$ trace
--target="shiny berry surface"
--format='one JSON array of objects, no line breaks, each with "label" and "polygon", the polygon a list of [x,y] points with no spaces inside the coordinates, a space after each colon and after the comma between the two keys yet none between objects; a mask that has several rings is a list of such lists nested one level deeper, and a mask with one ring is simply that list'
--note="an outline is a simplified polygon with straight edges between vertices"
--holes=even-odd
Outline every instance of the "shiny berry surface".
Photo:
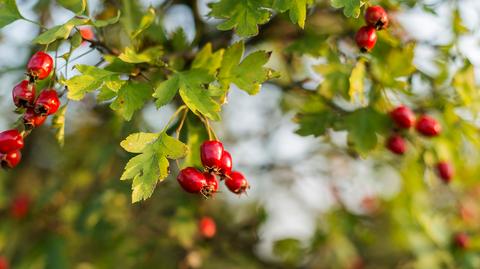
[{"label": "shiny berry surface", "polygon": [[417,120],[416,129],[420,134],[421,134],[428,137],[433,137],[439,135],[441,132],[441,126],[437,120],[427,115],[423,115]]},{"label": "shiny berry surface", "polygon": [[20,195],[16,197],[15,197],[11,204],[10,209],[10,215],[15,219],[19,220],[25,218],[29,211],[30,205],[30,199],[28,196],[24,195]]},{"label": "shiny berry surface", "polygon": [[35,112],[38,114],[47,115],[51,115],[57,112],[57,111],[60,106],[60,100],[59,100],[57,92],[53,89],[49,89],[47,90],[43,90],[39,95],[35,103]]},{"label": "shiny berry surface", "polygon": [[380,30],[384,29],[388,27],[389,21],[387,13],[381,6],[372,6],[368,8],[367,9],[365,13],[365,20],[368,25],[374,27],[378,30]]},{"label": "shiny berry surface", "polygon": [[213,174],[206,172],[204,174],[206,181],[206,185],[203,189],[202,192],[205,196],[209,197],[216,193],[218,190],[219,185],[218,182],[217,178]]},{"label": "shiny berry surface", "polygon": [[2,167],[7,168],[13,168],[17,166],[20,163],[21,159],[22,156],[20,151],[19,150],[15,150],[7,153],[2,153],[0,154],[1,158],[1,163]]},{"label": "shiny berry surface", "polygon": [[231,155],[229,152],[225,150],[223,153],[220,163],[219,168],[219,172],[222,176],[226,176],[230,175],[231,171],[232,171],[233,163]]},{"label": "shiny berry surface", "polygon": [[53,60],[51,56],[46,53],[42,51],[35,53],[30,59],[27,65],[28,73],[32,76],[36,78],[41,80],[47,78],[50,74],[53,68]]},{"label": "shiny berry surface", "polygon": [[24,145],[24,141],[22,136],[18,130],[14,129],[10,130],[8,130],[0,133],[0,153],[7,153],[18,150],[22,149]]},{"label": "shiny berry surface", "polygon": [[32,83],[31,85],[28,80],[23,80],[13,88],[12,93],[13,101],[16,107],[29,107],[33,105],[35,100],[35,87]]},{"label": "shiny berry surface", "polygon": [[230,175],[230,177],[225,179],[225,183],[228,189],[232,192],[236,194],[241,194],[245,192],[249,187],[248,181],[247,181],[245,177],[242,173],[235,171],[233,171]]},{"label": "shiny berry surface", "polygon": [[412,127],[415,123],[415,115],[411,109],[405,106],[400,106],[391,111],[390,115],[392,119],[398,127],[407,129]]},{"label": "shiny berry surface", "polygon": [[42,125],[45,121],[47,117],[46,115],[39,114],[35,113],[34,109],[32,108],[28,108],[23,117],[23,122],[27,129],[30,129],[38,127]]},{"label": "shiny berry surface", "polygon": [[200,151],[201,159],[203,166],[207,168],[208,169],[218,170],[221,164],[221,160],[224,150],[223,144],[219,141],[212,140],[214,141],[205,141],[201,146]]},{"label": "shiny berry surface", "polygon": [[392,135],[387,141],[387,148],[392,152],[398,155],[402,155],[405,153],[406,149],[406,144],[404,138],[398,135]]},{"label": "shiny berry surface", "polygon": [[359,29],[355,37],[355,40],[358,46],[361,50],[363,52],[367,52],[373,49],[376,43],[377,39],[376,31],[374,27],[370,26],[364,26]]},{"label": "shiny berry surface", "polygon": [[444,161],[440,161],[436,166],[436,170],[439,177],[446,183],[452,182],[451,181],[454,175],[454,169],[452,165],[448,162]]},{"label": "shiny berry surface", "polygon": [[201,193],[202,190],[207,186],[207,182],[204,174],[197,169],[192,167],[187,167],[189,168],[182,169],[177,177],[177,180],[182,188],[186,191],[190,193]]},{"label": "shiny berry surface", "polygon": [[210,217],[203,217],[199,222],[199,232],[202,237],[208,238],[212,238],[215,236],[216,232],[216,224],[214,220]]}]

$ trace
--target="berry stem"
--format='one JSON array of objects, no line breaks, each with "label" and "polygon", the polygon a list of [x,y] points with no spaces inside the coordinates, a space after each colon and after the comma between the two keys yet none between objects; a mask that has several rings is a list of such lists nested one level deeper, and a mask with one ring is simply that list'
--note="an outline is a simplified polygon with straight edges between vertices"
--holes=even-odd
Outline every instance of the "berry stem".
[{"label": "berry stem", "polygon": [[168,122],[164,128],[161,133],[165,133],[168,128],[181,112],[185,109],[187,109],[188,112],[188,109],[186,105],[183,105],[179,107],[171,117]]},{"label": "berry stem", "polygon": [[176,138],[179,139],[181,130],[183,129],[183,125],[184,125],[187,115],[189,111],[187,108],[184,112],[184,113],[180,121],[178,128],[176,130]]}]

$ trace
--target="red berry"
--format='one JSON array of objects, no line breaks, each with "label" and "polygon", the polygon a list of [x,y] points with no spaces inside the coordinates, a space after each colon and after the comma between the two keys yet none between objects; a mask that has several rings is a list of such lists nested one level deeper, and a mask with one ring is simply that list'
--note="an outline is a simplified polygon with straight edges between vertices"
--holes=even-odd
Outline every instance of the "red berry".
[{"label": "red berry", "polygon": [[218,171],[221,165],[221,161],[224,150],[223,144],[218,141],[215,140],[211,141],[205,141],[201,146],[200,153],[203,166],[209,170]]},{"label": "red berry", "polygon": [[15,129],[11,129],[13,130],[8,130],[0,133],[0,153],[7,153],[18,150],[22,149],[24,145],[23,136]]},{"label": "red berry", "polygon": [[436,165],[436,169],[439,176],[445,183],[449,183],[452,179],[454,175],[454,169],[452,165],[448,162],[444,161],[441,161]]},{"label": "red berry", "polygon": [[416,129],[419,133],[420,133],[425,136],[431,137],[439,135],[441,131],[441,126],[436,119],[433,118],[427,115],[423,115],[417,120]]},{"label": "red berry", "polygon": [[206,196],[206,197],[210,197],[218,191],[218,181],[214,175],[207,172],[204,173],[204,174],[206,181],[206,185],[202,190],[202,194]]},{"label": "red berry", "polygon": [[28,213],[30,206],[30,199],[28,196],[24,195],[20,195],[16,197],[15,197],[10,207],[10,213],[13,218],[19,220],[24,218]]},{"label": "red berry", "polygon": [[55,113],[58,109],[60,105],[60,100],[59,100],[57,92],[53,89],[48,89],[50,90],[43,90],[38,97],[35,103],[35,112],[38,114],[47,115],[51,115]]},{"label": "red berry", "polygon": [[13,88],[12,93],[12,95],[15,106],[20,107],[29,107],[33,105],[35,100],[35,87],[32,83],[31,85],[28,80],[23,80]]},{"label": "red berry", "polygon": [[227,151],[225,150],[223,153],[220,164],[219,169],[219,173],[223,176],[227,176],[231,174],[233,164],[231,154]]},{"label": "red berry", "polygon": [[91,27],[85,26],[83,27],[79,27],[81,37],[85,40],[89,40],[90,41],[95,39],[95,35]]},{"label": "red berry", "polygon": [[245,192],[249,187],[249,186],[248,182],[243,174],[239,172],[235,171],[233,171],[227,179],[226,177],[225,183],[228,189],[232,192],[236,194],[241,194]]},{"label": "red berry", "polygon": [[468,248],[470,244],[470,240],[469,236],[465,233],[456,233],[454,237],[454,241],[456,246],[461,249],[466,249]]},{"label": "red berry", "polygon": [[359,29],[355,37],[356,42],[358,46],[361,50],[363,52],[367,52],[371,50],[375,46],[377,39],[376,31],[374,27],[370,26],[364,26]]},{"label": "red berry", "polygon": [[406,144],[404,138],[398,135],[392,135],[387,141],[387,146],[390,151],[398,155],[402,155],[405,153],[406,149]]},{"label": "red berry", "polygon": [[204,217],[200,220],[199,225],[199,231],[202,236],[206,238],[212,238],[215,236],[216,232],[216,224],[214,220],[212,218],[208,217]]},{"label": "red berry", "polygon": [[47,117],[46,115],[39,114],[35,113],[35,112],[33,108],[28,108],[23,117],[23,120],[25,127],[26,125],[26,129],[33,129],[33,128],[41,126],[45,121]]},{"label": "red berry", "polygon": [[7,168],[11,168],[11,169],[15,167],[20,163],[21,159],[22,156],[20,151],[19,150],[15,150],[5,154],[4,153],[0,153],[0,159],[2,167]]},{"label": "red berry", "polygon": [[385,10],[380,6],[372,6],[368,8],[367,9],[365,15],[365,20],[368,26],[373,26],[378,30],[384,29],[388,27],[389,21],[388,16]]},{"label": "red berry", "polygon": [[53,66],[53,59],[46,53],[42,51],[35,53],[30,59],[27,66],[28,72],[30,75],[41,80],[47,78],[50,74],[52,70]]},{"label": "red berry", "polygon": [[9,265],[8,261],[5,257],[1,256],[0,257],[0,269],[9,269]]},{"label": "red berry", "polygon": [[402,105],[396,108],[392,111],[391,111],[390,115],[392,119],[396,124],[398,127],[407,129],[411,127],[415,124],[415,116],[412,110],[411,110],[407,107]]},{"label": "red berry", "polygon": [[207,182],[204,174],[195,168],[191,167],[189,167],[181,170],[178,176],[177,175],[177,180],[182,188],[186,191],[190,193],[201,193],[207,185]]}]

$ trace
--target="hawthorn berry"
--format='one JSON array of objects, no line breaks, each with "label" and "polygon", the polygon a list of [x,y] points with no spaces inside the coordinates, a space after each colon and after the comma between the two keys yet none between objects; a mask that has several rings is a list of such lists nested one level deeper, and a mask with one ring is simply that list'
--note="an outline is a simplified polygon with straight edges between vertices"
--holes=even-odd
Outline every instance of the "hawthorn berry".
[{"label": "hawthorn berry", "polygon": [[216,193],[218,190],[218,181],[215,176],[215,175],[212,174],[207,172],[204,172],[204,174],[206,181],[206,185],[202,190],[202,194],[206,196],[207,197],[209,197]]},{"label": "hawthorn berry", "polygon": [[413,112],[410,108],[407,107],[402,105],[403,106],[399,106],[392,111],[391,111],[390,115],[392,119],[398,127],[407,129],[411,127],[415,124],[415,116]]},{"label": "hawthorn berry", "polygon": [[449,162],[445,161],[441,161],[437,163],[436,168],[437,173],[442,180],[443,181],[446,183],[449,183],[452,179],[454,175],[454,169],[452,165]]},{"label": "hawthorn berry", "polygon": [[14,219],[18,220],[22,219],[28,214],[30,206],[30,197],[26,195],[20,195],[16,197],[15,197],[11,204],[10,209],[10,214]]},{"label": "hawthorn berry", "polygon": [[455,233],[454,240],[455,246],[461,249],[466,249],[469,247],[470,243],[470,237],[465,233],[457,233],[456,235]]},{"label": "hawthorn berry", "polygon": [[416,129],[420,134],[421,134],[428,137],[433,137],[439,135],[441,131],[441,126],[436,119],[433,118],[427,115],[423,115],[417,120]]},{"label": "hawthorn berry", "polygon": [[79,28],[79,32],[83,40],[85,40],[89,41],[94,40],[95,36],[95,35],[91,27],[85,26],[86,27],[81,27]]},{"label": "hawthorn berry", "polygon": [[24,145],[24,142],[23,137],[18,130],[14,129],[10,130],[8,130],[0,133],[0,153],[7,153],[18,150],[22,149]]},{"label": "hawthorn berry", "polygon": [[220,164],[219,169],[219,173],[223,176],[229,176],[232,170],[233,163],[231,155],[228,151],[225,150],[223,153]]},{"label": "hawthorn berry", "polygon": [[32,129],[41,126],[45,121],[47,117],[46,115],[38,114],[34,112],[36,111],[32,108],[28,108],[25,113],[23,117],[23,122],[27,130],[28,129]]},{"label": "hawthorn berry", "polygon": [[42,80],[43,79],[47,78],[50,74],[53,68],[53,60],[51,56],[46,53],[42,51],[38,51],[40,52],[35,53],[30,59],[27,65],[28,72],[31,77]]},{"label": "hawthorn berry", "polygon": [[365,20],[367,24],[367,25],[375,27],[377,30],[381,30],[386,28],[388,27],[389,21],[388,16],[385,10],[380,6],[372,6],[368,8],[367,9],[365,13]]},{"label": "hawthorn berry", "polygon": [[398,155],[402,155],[405,153],[406,149],[406,144],[404,138],[399,135],[392,135],[387,141],[387,146],[390,151]]},{"label": "hawthorn berry", "polygon": [[15,167],[20,163],[21,159],[22,156],[20,151],[19,150],[15,150],[7,153],[0,153],[0,158],[1,166],[4,168],[11,168],[11,169]]},{"label": "hawthorn berry", "polygon": [[225,183],[228,189],[232,192],[236,194],[241,194],[245,192],[249,187],[248,181],[247,181],[245,177],[242,173],[235,171],[233,171],[230,175],[230,177],[225,179]]},{"label": "hawthorn berry", "polygon": [[370,26],[362,26],[358,31],[355,37],[356,42],[358,46],[362,52],[367,52],[371,50],[375,46],[377,39],[376,31],[374,27]]},{"label": "hawthorn berry", "polygon": [[32,83],[31,85],[28,80],[23,80],[13,88],[12,93],[13,100],[15,105],[16,106],[20,108],[29,107],[33,105],[35,100],[35,87]]},{"label": "hawthorn berry", "polygon": [[47,90],[43,90],[39,95],[35,103],[35,111],[37,114],[46,115],[51,115],[57,112],[57,111],[60,106],[60,100],[59,100],[57,92],[53,89],[49,89]]},{"label": "hawthorn berry", "polygon": [[213,140],[211,141],[205,141],[201,146],[200,150],[201,160],[204,167],[208,170],[214,171],[217,172],[221,165],[221,160],[224,152],[224,148],[222,143],[219,141]]},{"label": "hawthorn berry", "polygon": [[177,180],[182,188],[186,191],[190,193],[200,193],[206,188],[207,184],[207,182],[204,174],[195,168],[191,167],[187,167],[187,168],[182,169],[177,177]]},{"label": "hawthorn berry", "polygon": [[9,265],[8,261],[5,257],[1,256],[0,257],[0,269],[9,269]]},{"label": "hawthorn berry", "polygon": [[216,232],[216,224],[214,220],[210,217],[202,217],[199,223],[199,231],[200,235],[206,238],[212,238],[215,236]]}]

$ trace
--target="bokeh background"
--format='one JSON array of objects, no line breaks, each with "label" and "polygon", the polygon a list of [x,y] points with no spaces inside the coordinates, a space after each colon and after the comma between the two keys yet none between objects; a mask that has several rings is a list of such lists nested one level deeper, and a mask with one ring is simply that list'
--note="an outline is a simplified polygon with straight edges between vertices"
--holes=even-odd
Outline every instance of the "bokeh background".
[{"label": "bokeh background", "polygon": [[[474,182],[466,186],[454,182],[451,188],[433,183],[432,175],[426,172],[424,184],[428,186],[427,191],[419,192],[421,199],[436,201],[429,215],[413,212],[402,193],[408,181],[403,179],[395,158],[385,151],[367,158],[359,158],[346,151],[347,133],[330,131],[329,139],[298,136],[294,131],[299,128],[292,119],[296,113],[289,109],[290,92],[276,83],[266,83],[258,95],[252,96],[233,89],[223,110],[223,121],[213,126],[233,156],[235,168],[246,175],[252,186],[248,194],[239,197],[232,195],[222,186],[221,193],[208,200],[183,193],[173,176],[158,185],[151,199],[137,204],[130,204],[130,183],[119,181],[124,165],[131,156],[118,146],[129,133],[140,131],[159,132],[177,108],[170,105],[157,110],[152,101],[131,122],[125,123],[108,108],[108,104],[97,105],[92,95],[80,102],[70,102],[66,118],[66,135],[64,149],[58,145],[49,123],[37,130],[28,138],[22,164],[14,170],[0,172],[0,254],[8,259],[12,268],[329,268],[480,268],[479,248],[462,254],[449,243],[452,233],[465,228],[478,233],[480,222],[479,200],[480,188]],[[480,63],[480,2],[475,0],[439,1],[385,1],[386,5],[397,7],[390,14],[397,28],[405,32],[405,39],[417,41],[414,61],[416,68],[433,75],[440,72],[437,63],[437,49],[457,39],[458,50],[479,69]],[[0,30],[0,129],[9,129],[18,118],[11,100],[11,89],[24,75],[25,63],[36,48],[30,42],[40,31],[37,25],[24,21],[18,21]],[[168,35],[182,28],[190,43],[196,38],[196,17],[200,18],[206,29],[213,32],[218,21],[207,17],[209,10],[206,1],[150,1],[136,1],[141,11],[151,6],[165,10],[159,19]],[[18,8],[26,18],[42,22],[49,27],[65,22],[75,14],[51,1],[17,0]],[[297,64],[303,66],[303,75],[288,74],[294,76],[307,76],[310,80],[302,86],[312,90],[322,83],[323,77],[315,72],[313,66],[326,61],[321,57],[303,56]],[[319,1],[317,8],[310,10],[311,27],[335,27],[321,22],[325,14],[334,19],[343,19],[341,12],[330,8],[327,1]],[[202,216],[211,216],[217,222],[217,235],[211,239],[201,238],[196,224]],[[85,45],[75,51],[72,57],[84,55],[69,64],[97,64],[102,55]],[[249,48],[274,50],[270,66],[285,73],[276,44],[265,42]],[[90,0],[89,16],[102,16],[115,1]],[[452,15],[457,8],[467,31],[459,37],[452,33]],[[12,217],[11,208],[15,200],[28,204],[28,214],[22,218]],[[421,80],[412,82],[416,92],[421,93],[424,89]],[[67,75],[63,69],[57,71],[68,77],[75,75],[75,70],[69,70]],[[68,51],[68,46],[63,46],[58,53]],[[64,64],[59,58],[57,67]]]}]

